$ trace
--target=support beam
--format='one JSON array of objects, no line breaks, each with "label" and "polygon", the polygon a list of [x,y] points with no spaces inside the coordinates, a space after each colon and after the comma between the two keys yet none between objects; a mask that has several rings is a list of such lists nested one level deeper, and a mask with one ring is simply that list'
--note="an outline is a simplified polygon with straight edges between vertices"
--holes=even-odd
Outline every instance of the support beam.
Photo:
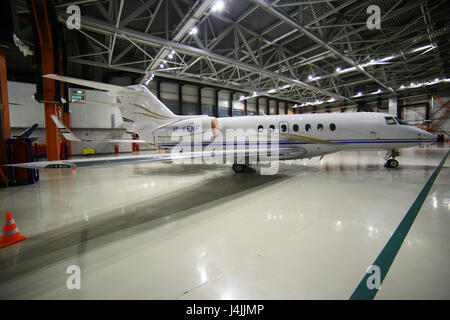
[{"label": "support beam", "polygon": [[96,0],[95,5],[100,12],[103,17],[111,23],[112,23],[112,19],[111,17],[104,7],[103,4]]},{"label": "support beam", "polygon": [[198,100],[196,101],[198,101],[197,110],[197,114],[200,115],[202,114],[202,87],[199,86],[198,88],[197,95]]},{"label": "support beam", "polygon": [[397,96],[391,96],[389,99],[388,109],[388,113],[394,116],[397,116],[398,109],[397,100]]},{"label": "support beam", "polygon": [[180,82],[180,84],[178,84],[178,95],[179,109],[180,115],[181,115],[185,114],[183,112],[183,97],[182,90],[183,86]]},{"label": "support beam", "polygon": [[[341,52],[337,49],[321,39],[299,24],[281,11],[273,7],[269,4],[262,0],[250,0],[254,3],[259,6],[272,15],[283,21],[303,34],[313,41],[317,43],[321,46],[346,62],[350,65],[354,67],[361,73],[392,93],[396,92],[391,88],[370,74],[362,67],[352,59],[346,56]],[[350,1],[346,2],[347,5]]]},{"label": "support beam", "polygon": [[256,115],[259,115],[260,114],[259,109],[259,99],[260,98],[256,97]]},{"label": "support beam", "polygon": [[[71,129],[70,113],[70,109],[69,98],[70,100],[69,91],[69,86],[67,82],[65,82],[60,84],[60,96],[67,102],[63,104],[62,113],[62,120],[65,125],[68,129]],[[55,70],[62,75],[67,75],[67,60],[66,45],[60,40],[58,43],[60,55],[58,60],[59,64],[59,70]],[[72,142],[64,139],[67,146],[67,153],[66,157],[72,157]],[[56,26],[57,33],[59,39],[63,39],[63,33],[61,29]]]},{"label": "support beam", "polygon": [[430,99],[430,95],[427,95],[427,103],[425,109],[425,120],[427,124],[428,125],[431,118],[430,116],[431,114],[431,103],[435,102],[434,101],[433,99]]},{"label": "support beam", "polygon": [[147,9],[155,3],[157,1],[151,0],[149,0],[137,8],[130,14],[126,17],[120,22],[120,26],[123,27],[129,24],[132,20],[138,16]]},{"label": "support beam", "polygon": [[7,74],[5,54],[4,49],[0,48],[0,96],[1,100],[0,127],[0,139],[8,139],[11,137],[10,122],[9,102],[8,98],[7,79]]},{"label": "support beam", "polygon": [[215,97],[213,109],[213,113],[215,117],[219,117],[219,91],[221,91],[217,89],[216,91],[215,89]]},{"label": "support beam", "polygon": [[[54,63],[54,47],[51,22],[49,18],[48,8],[46,0],[42,1],[32,0],[32,7],[40,45],[42,63],[41,64],[42,74],[52,74],[55,72]],[[47,161],[60,160],[60,154],[59,135],[57,127],[51,118],[52,114],[58,116],[57,106],[54,102],[47,102],[49,101],[55,101],[55,81],[44,77],[43,82],[44,99],[46,102],[44,102],[46,134]]]},{"label": "support beam", "polygon": [[6,62],[4,50],[0,47],[0,98],[1,102],[0,115],[0,186],[8,186],[7,170],[2,166],[8,162],[7,155],[7,144],[6,140],[11,137],[10,126],[9,103],[8,97],[7,82],[7,75]]},{"label": "support beam", "polygon": [[248,54],[249,54],[255,63],[256,65],[260,65],[259,62],[254,53],[254,50],[251,48],[242,32],[238,26],[236,24],[235,28],[242,41],[247,49]]},{"label": "support beam", "polygon": [[[180,22],[172,35],[172,41],[181,43],[184,38],[188,35],[191,29],[195,26],[198,21],[207,11],[211,6],[214,0],[207,0],[203,1],[197,0],[197,2],[190,8],[192,8],[187,14],[184,19]],[[150,72],[157,69],[161,63],[169,54],[172,51],[164,45],[160,50],[155,56],[155,61],[151,65],[148,70]],[[166,10],[168,10],[168,0],[166,0]],[[169,39],[168,34],[166,38],[167,42]],[[168,17],[165,18],[168,20]]]},{"label": "support beam", "polygon": [[228,103],[229,111],[229,116],[232,117],[233,115],[233,96],[234,94],[231,90],[229,93],[229,99]]},{"label": "support beam", "polygon": [[[130,29],[122,28],[115,28],[97,19],[90,17],[83,17],[82,22],[82,29],[102,34],[109,35],[117,33],[117,37],[153,46],[161,46],[167,48],[171,48],[180,52],[194,56],[202,56],[220,64],[238,66],[239,69],[283,81],[301,88],[305,89],[338,99],[342,99],[351,101],[351,99],[314,86],[293,78],[269,71],[263,68],[245,63],[205,50],[172,41],[167,40]],[[61,23],[66,23],[67,14],[61,14],[57,17]],[[167,53],[171,51],[169,49]]]},{"label": "support beam", "polygon": [[157,85],[157,97],[160,101],[161,99],[161,81],[159,80],[158,79],[156,83]]}]

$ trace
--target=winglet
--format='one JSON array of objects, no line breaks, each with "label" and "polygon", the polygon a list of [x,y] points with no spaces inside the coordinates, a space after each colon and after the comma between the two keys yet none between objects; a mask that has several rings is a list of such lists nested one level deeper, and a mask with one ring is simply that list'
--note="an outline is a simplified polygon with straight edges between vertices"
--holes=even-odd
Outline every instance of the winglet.
[{"label": "winglet", "polygon": [[52,120],[54,121],[57,127],[64,137],[66,139],[70,141],[74,141],[81,142],[81,139],[80,139],[73,134],[64,124],[60,121],[56,115],[51,115]]}]

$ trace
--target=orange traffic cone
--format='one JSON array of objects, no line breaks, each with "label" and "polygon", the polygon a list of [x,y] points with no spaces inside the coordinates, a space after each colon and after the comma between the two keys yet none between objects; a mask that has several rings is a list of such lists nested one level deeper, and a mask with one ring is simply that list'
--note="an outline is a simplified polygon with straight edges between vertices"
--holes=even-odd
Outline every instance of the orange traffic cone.
[{"label": "orange traffic cone", "polygon": [[160,146],[158,146],[158,153],[161,153],[162,149],[162,147]]},{"label": "orange traffic cone", "polygon": [[23,240],[27,239],[27,237],[21,235],[14,220],[11,212],[7,212],[6,215],[6,223],[3,227],[3,234],[0,238],[0,248],[2,248],[13,244]]}]

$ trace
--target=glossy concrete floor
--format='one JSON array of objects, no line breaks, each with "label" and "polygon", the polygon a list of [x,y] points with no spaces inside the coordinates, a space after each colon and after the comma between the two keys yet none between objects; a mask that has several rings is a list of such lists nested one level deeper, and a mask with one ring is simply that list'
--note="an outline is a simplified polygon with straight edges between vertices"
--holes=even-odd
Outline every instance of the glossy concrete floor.
[{"label": "glossy concrete floor", "polygon": [[[0,250],[0,299],[348,299],[405,215],[432,173],[448,150],[448,146],[429,146],[402,150],[399,169],[383,168],[382,152],[350,152],[333,154],[322,159],[300,160],[283,163],[277,176],[261,176],[257,170],[235,175],[229,167],[206,165],[175,165],[168,163],[138,164],[81,168],[75,173],[63,170],[42,171],[40,183],[28,186],[0,189],[0,212],[12,211],[21,233],[29,237],[25,241]],[[376,297],[380,299],[450,299],[450,171],[447,162],[437,178]],[[65,272],[70,265],[78,265],[81,271],[81,290],[70,290],[65,286],[69,275]]]}]

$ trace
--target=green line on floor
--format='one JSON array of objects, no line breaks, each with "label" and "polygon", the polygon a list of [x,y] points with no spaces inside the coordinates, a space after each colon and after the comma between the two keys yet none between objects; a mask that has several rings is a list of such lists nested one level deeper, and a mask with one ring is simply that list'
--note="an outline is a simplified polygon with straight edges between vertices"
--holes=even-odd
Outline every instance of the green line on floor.
[{"label": "green line on floor", "polygon": [[[378,266],[380,271],[380,284],[382,284],[384,279],[386,276],[411,227],[429,192],[445,162],[450,152],[450,149],[443,158],[438,166],[434,171],[399,225],[383,249],[378,256],[372,266]],[[369,278],[373,279],[374,273],[366,273],[365,275],[351,296],[349,300],[370,300],[374,299],[379,289],[375,288],[369,290],[368,283]]]}]

